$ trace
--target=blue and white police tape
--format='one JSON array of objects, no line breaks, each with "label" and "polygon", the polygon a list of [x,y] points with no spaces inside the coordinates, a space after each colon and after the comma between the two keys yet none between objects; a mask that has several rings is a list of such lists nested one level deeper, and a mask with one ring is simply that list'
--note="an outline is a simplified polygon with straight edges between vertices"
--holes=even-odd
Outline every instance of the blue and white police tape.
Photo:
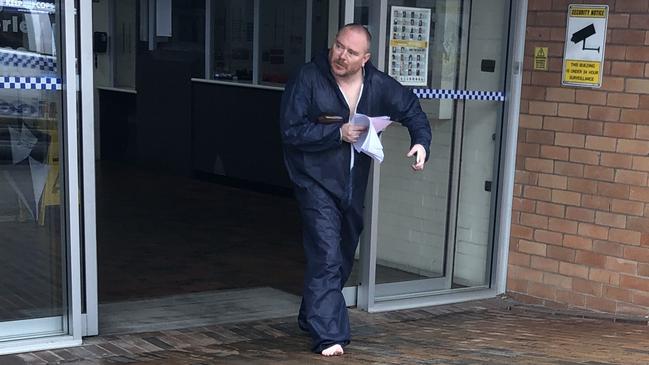
[{"label": "blue and white police tape", "polygon": [[489,91],[467,90],[439,89],[420,89],[416,88],[412,89],[416,96],[421,99],[452,99],[473,100],[496,101],[504,101],[505,97],[504,93],[500,91]]},{"label": "blue and white police tape", "polygon": [[23,89],[46,90],[61,90],[62,86],[61,79],[54,77],[28,76],[0,76],[0,89]]},{"label": "blue and white police tape", "polygon": [[0,66],[16,67],[33,69],[55,73],[56,73],[56,60],[54,57],[25,55],[0,51]]}]

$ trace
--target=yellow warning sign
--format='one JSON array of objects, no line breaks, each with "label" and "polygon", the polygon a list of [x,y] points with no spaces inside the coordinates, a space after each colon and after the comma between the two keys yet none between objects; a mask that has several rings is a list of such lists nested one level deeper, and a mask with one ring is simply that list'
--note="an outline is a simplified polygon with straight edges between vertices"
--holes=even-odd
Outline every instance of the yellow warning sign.
[{"label": "yellow warning sign", "polygon": [[534,52],[534,70],[542,70],[547,71],[548,69],[548,47],[535,47]]},{"label": "yellow warning sign", "polygon": [[570,17],[577,17],[600,18],[606,18],[607,13],[607,9],[601,7],[593,8],[580,7],[570,8]]},{"label": "yellow warning sign", "polygon": [[565,67],[563,75],[563,83],[575,83],[587,85],[599,85],[600,83],[601,63],[597,61],[569,60],[565,60]]}]

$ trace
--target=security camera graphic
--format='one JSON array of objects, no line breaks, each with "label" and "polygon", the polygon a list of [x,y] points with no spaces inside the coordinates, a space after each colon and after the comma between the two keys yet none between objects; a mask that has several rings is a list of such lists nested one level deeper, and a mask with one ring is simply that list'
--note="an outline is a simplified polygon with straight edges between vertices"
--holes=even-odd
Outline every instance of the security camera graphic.
[{"label": "security camera graphic", "polygon": [[583,42],[582,46],[582,50],[591,50],[599,52],[601,47],[593,48],[586,47],[586,39],[595,34],[597,34],[593,23],[589,25],[574,33],[571,38],[571,41],[576,44],[580,42]]}]

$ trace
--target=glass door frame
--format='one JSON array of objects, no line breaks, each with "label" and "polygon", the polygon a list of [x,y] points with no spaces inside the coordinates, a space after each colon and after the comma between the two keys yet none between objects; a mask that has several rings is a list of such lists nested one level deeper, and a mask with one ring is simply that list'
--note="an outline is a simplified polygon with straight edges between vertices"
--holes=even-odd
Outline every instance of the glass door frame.
[{"label": "glass door frame", "polygon": [[5,354],[77,346],[82,345],[82,324],[81,255],[80,192],[79,185],[78,114],[76,58],[76,47],[75,0],[60,0],[58,9],[61,13],[60,20],[62,24],[57,25],[57,31],[62,33],[59,38],[62,42],[59,52],[61,52],[63,63],[62,81],[63,103],[64,107],[61,114],[63,140],[65,144],[63,148],[63,164],[65,180],[65,193],[61,195],[65,197],[66,231],[62,238],[63,243],[67,245],[66,274],[63,284],[63,292],[66,296],[63,317],[57,317],[11,322],[0,323],[3,326],[12,326],[15,331],[17,325],[20,330],[30,328],[39,329],[57,321],[63,321],[65,334],[22,339],[12,341],[0,342],[0,355]]},{"label": "glass door frame", "polygon": [[[527,9],[527,0],[522,1],[512,1],[507,51],[507,68],[505,74],[505,88],[507,95],[503,109],[503,117],[504,125],[501,138],[501,148],[495,156],[500,156],[499,176],[500,182],[494,191],[498,194],[495,202],[497,208],[493,222],[493,256],[491,268],[491,285],[484,287],[430,291],[431,285],[449,288],[452,277],[452,261],[453,247],[447,248],[446,277],[377,285],[376,278],[380,176],[380,165],[373,164],[366,199],[365,217],[366,227],[360,241],[360,254],[361,278],[357,294],[357,306],[361,309],[370,312],[377,312],[444,304],[495,297],[505,292],[512,206],[519,113],[522,78],[522,69]],[[377,67],[384,71],[387,30],[388,0],[379,0],[381,8],[378,39],[379,45]],[[459,170],[452,173],[451,182],[451,197],[455,202],[458,198]],[[353,22],[354,0],[345,0],[345,23]],[[462,123],[455,123],[455,145],[458,146],[457,139],[461,137]],[[456,221],[456,204],[451,204],[450,219]],[[456,105],[456,118],[462,118],[460,103]],[[413,294],[403,295],[395,295],[407,288]],[[449,242],[454,242],[454,232],[449,232]],[[466,37],[463,37],[461,48],[466,49]],[[453,153],[455,167],[459,154]],[[466,83],[465,77],[460,77],[461,83]],[[465,59],[460,64],[466,65]]]}]

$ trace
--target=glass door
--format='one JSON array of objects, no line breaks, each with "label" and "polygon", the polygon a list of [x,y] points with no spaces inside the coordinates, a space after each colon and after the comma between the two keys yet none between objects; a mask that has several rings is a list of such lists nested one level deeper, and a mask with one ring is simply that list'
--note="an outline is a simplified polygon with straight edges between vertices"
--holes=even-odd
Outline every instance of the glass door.
[{"label": "glass door", "polygon": [[65,80],[74,79],[74,62],[66,63],[66,54],[74,54],[74,41],[68,43],[66,35],[74,36],[73,5],[71,1],[3,1],[0,10],[0,128],[0,253],[0,353],[7,347],[7,343],[29,338],[74,334],[80,340],[78,331],[80,312],[78,245],[70,245],[78,240],[78,207],[69,205],[68,201],[74,201],[78,192],[75,173],[76,165],[76,101],[74,90],[70,91]]},{"label": "glass door", "polygon": [[372,10],[374,2],[356,0],[355,5],[355,20],[367,25],[373,32],[379,31],[384,42],[374,51],[373,62],[416,93],[430,122],[433,137],[428,164],[422,173],[413,173],[404,154],[409,150],[410,139],[406,128],[396,124],[387,129],[382,136],[385,158],[382,164],[374,166],[373,196],[370,204],[374,217],[369,241],[371,254],[368,296],[366,306],[371,310],[394,300],[419,298],[436,294],[490,287],[491,280],[495,206],[498,177],[503,109],[503,94],[507,56],[510,0],[502,0],[487,2],[464,0],[383,0],[381,11]]}]

